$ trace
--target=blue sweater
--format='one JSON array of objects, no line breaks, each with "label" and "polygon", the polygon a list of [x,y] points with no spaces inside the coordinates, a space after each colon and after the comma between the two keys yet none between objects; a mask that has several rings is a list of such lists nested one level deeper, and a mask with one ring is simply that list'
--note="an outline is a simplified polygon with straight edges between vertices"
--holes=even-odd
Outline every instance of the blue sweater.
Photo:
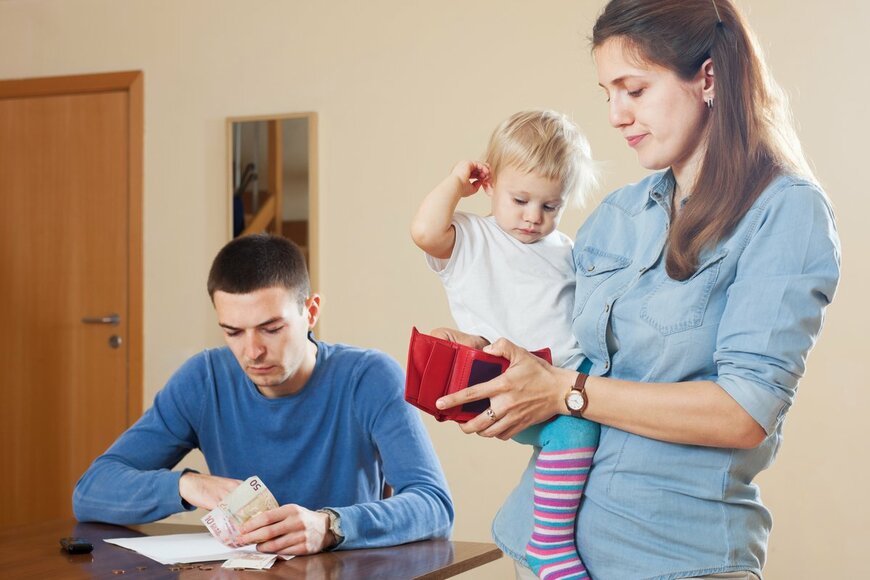
[{"label": "blue sweater", "polygon": [[[202,449],[211,474],[240,479],[259,474],[281,505],[292,503],[311,509],[330,507],[340,514],[345,539],[338,548],[345,549],[385,546],[450,535],[454,509],[439,462],[417,412],[403,401],[404,376],[397,362],[380,352],[318,342],[315,370],[304,388],[296,394],[274,399],[265,398],[245,375],[228,347],[204,351],[187,361],[156,396],[153,406],[102,455],[98,457],[78,482],[73,495],[74,513],[79,520],[127,524],[150,522],[193,507],[179,497],[178,482],[182,472],[169,470],[192,448]],[[393,498],[380,499],[385,481],[395,489]]]}]

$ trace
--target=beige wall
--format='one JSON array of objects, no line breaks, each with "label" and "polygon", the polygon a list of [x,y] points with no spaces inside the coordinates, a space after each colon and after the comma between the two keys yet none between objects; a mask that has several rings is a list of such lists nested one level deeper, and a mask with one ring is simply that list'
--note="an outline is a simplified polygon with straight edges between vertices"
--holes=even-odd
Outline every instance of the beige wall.
[{"label": "beige wall", "polygon": [[[479,154],[492,127],[506,115],[526,107],[551,107],[569,112],[589,135],[596,156],[606,161],[606,190],[643,175],[631,153],[607,125],[604,99],[597,88],[585,40],[602,1],[492,0],[461,2],[231,0],[6,0],[0,3],[0,79],[138,69],[145,71],[145,404],[181,362],[204,346],[220,343],[203,285],[211,257],[226,240],[228,220],[225,117],[317,110],[320,120],[320,289],[324,297],[323,338],[381,348],[403,361],[411,325],[426,329],[450,322],[441,288],[408,238],[407,226],[419,199],[461,158]],[[785,431],[785,443],[776,466],[762,478],[764,497],[776,516],[766,578],[855,577],[866,565],[868,510],[862,483],[867,480],[868,393],[863,364],[870,317],[861,289],[870,282],[865,249],[870,241],[866,176],[868,78],[863,47],[870,21],[870,9],[864,0],[795,1],[791,0],[741,0],[767,51],[772,68],[792,97],[803,143],[836,207],[845,254],[843,283]],[[428,424],[453,489],[458,510],[455,538],[487,541],[490,519],[524,465],[527,450],[517,445],[462,436],[454,424]],[[504,578],[510,568],[504,561],[465,576],[471,578]],[[572,235],[588,209],[564,219],[562,229]],[[484,205],[473,201],[467,207],[483,211]]]}]

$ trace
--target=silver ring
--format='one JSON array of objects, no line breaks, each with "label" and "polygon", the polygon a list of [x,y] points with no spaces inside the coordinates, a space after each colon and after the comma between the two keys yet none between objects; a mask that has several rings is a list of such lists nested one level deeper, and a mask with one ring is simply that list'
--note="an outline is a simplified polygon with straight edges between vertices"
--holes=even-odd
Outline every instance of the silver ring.
[{"label": "silver ring", "polygon": [[487,408],[485,412],[491,422],[496,422],[498,419],[495,413],[491,407]]}]

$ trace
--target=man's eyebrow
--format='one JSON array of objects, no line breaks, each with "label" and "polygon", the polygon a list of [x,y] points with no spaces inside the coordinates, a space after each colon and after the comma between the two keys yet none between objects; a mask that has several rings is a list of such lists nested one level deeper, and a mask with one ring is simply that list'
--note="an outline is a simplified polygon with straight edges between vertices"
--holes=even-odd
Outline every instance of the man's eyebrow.
[{"label": "man's eyebrow", "polygon": [[[256,325],[256,327],[261,327],[270,325],[283,320],[283,317],[274,317]],[[228,324],[219,322],[219,326],[227,330],[234,331],[238,331],[243,329],[232,326]]]}]

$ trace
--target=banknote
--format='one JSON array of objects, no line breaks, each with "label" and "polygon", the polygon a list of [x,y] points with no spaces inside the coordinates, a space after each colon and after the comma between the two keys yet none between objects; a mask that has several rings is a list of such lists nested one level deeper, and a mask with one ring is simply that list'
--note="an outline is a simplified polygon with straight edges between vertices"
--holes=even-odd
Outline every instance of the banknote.
[{"label": "banknote", "polygon": [[238,539],[241,534],[240,529],[249,519],[263,512],[279,507],[275,498],[258,476],[252,476],[247,479],[201,520],[213,536],[225,545],[235,548],[243,546]]},{"label": "banknote", "polygon": [[231,558],[225,561],[222,565],[223,568],[240,569],[247,569],[262,570],[271,568],[278,556],[274,554],[248,553],[238,553]]}]

